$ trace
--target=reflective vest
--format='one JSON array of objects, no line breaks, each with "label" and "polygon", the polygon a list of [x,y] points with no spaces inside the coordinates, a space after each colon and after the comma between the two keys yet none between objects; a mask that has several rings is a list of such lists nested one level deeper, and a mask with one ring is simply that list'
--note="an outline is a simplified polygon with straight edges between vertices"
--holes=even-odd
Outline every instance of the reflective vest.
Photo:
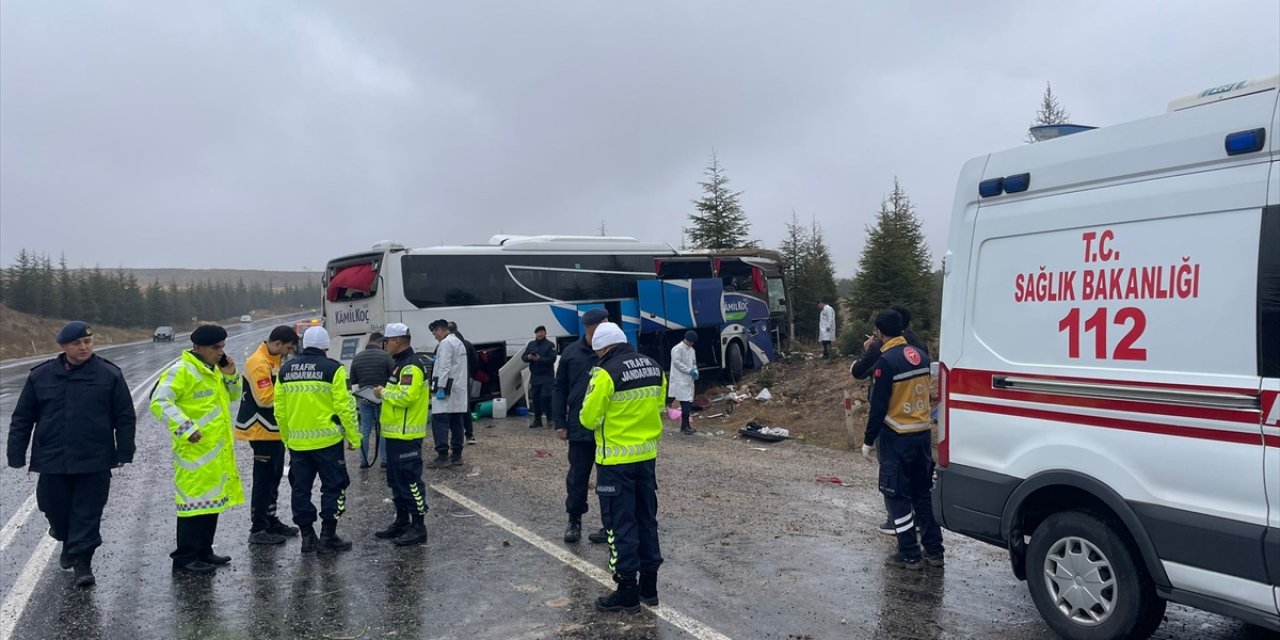
[{"label": "reflective vest", "polygon": [[[234,456],[230,401],[239,383],[239,375],[228,376],[200,360],[192,351],[185,351],[177,362],[164,371],[152,393],[150,408],[157,417],[166,423],[172,435],[171,442],[174,462],[175,500],[178,518],[219,513],[229,507],[243,504],[243,491]],[[191,443],[188,438],[197,430],[201,435],[199,442]]]},{"label": "reflective vest", "polygon": [[362,439],[358,429],[355,399],[350,393],[345,370],[341,363],[325,356],[324,351],[308,347],[299,356],[292,359],[280,370],[274,390],[276,416],[282,440],[288,449],[294,451],[310,451],[325,448],[341,442],[345,438],[351,447],[359,447]]},{"label": "reflective vest", "polygon": [[580,415],[581,426],[594,431],[596,444],[596,463],[602,465],[619,465],[655,459],[658,453],[658,443],[662,434],[661,412],[665,405],[666,381],[661,368],[654,360],[637,352],[627,344],[616,347],[602,358],[593,374]]},{"label": "reflective vest", "polygon": [[235,436],[236,440],[259,441],[277,441],[281,439],[274,411],[274,383],[281,365],[281,357],[271,355],[265,342],[246,360],[243,371],[243,378],[239,410],[235,422]]},{"label": "reflective vest", "polygon": [[383,389],[380,416],[381,435],[387,439],[408,440],[425,438],[430,401],[425,370],[412,349],[407,349],[395,357],[395,368]]}]

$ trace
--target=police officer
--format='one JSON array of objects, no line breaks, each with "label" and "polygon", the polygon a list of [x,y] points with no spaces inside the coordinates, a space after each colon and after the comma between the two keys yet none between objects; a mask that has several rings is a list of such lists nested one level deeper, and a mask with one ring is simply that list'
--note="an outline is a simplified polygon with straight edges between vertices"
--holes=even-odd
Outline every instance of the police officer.
[{"label": "police officer", "polygon": [[638,611],[641,603],[657,605],[657,571],[662,563],[657,526],[656,466],[657,448],[662,432],[661,412],[665,403],[666,383],[660,366],[652,359],[635,351],[627,342],[623,331],[615,323],[603,322],[596,328],[591,342],[600,361],[592,375],[580,415],[581,424],[595,433],[598,496],[610,543],[610,567],[618,587],[611,595],[596,599],[596,609],[603,611]]},{"label": "police officer", "polygon": [[64,353],[31,369],[14,409],[8,439],[8,465],[16,469],[25,466],[27,447],[35,431],[29,470],[39,473],[36,492],[37,504],[49,522],[49,535],[63,543],[59,563],[64,570],[74,568],[75,584],[84,588],[96,583],[90,566],[96,548],[101,545],[100,519],[108,498],[111,469],[133,461],[136,418],[130,392],[119,368],[93,352],[93,331],[88,324],[74,320],[63,327],[55,339]]},{"label": "police officer", "polygon": [[[345,490],[350,484],[341,442],[345,439],[352,451],[360,447],[361,442],[354,398],[349,392],[345,369],[341,363],[325,356],[331,341],[325,328],[314,326],[304,331],[301,354],[284,365],[275,384],[276,410],[282,441],[289,450],[291,460],[289,478],[292,490],[292,510],[294,522],[302,530],[302,553],[315,551],[321,556],[351,549],[352,544],[336,535],[337,520],[345,510]],[[321,483],[321,531],[318,541],[314,528],[316,510],[311,500],[311,490],[318,475]]]},{"label": "police officer", "polygon": [[867,457],[872,447],[878,448],[880,461],[879,488],[883,494],[897,540],[897,551],[887,559],[887,564],[916,571],[922,567],[921,542],[924,548],[924,558],[931,566],[940,567],[944,564],[941,530],[932,514],[931,496],[933,468],[929,408],[930,364],[928,353],[908,344],[903,335],[903,320],[898,312],[888,309],[879,313],[875,319],[876,337],[882,344],[880,356],[873,369],[870,407],[862,452]]},{"label": "police officer", "polygon": [[543,426],[542,417],[546,413],[548,423],[552,423],[552,399],[555,374],[556,351],[554,343],[547,339],[547,333],[544,326],[537,326],[535,330],[535,339],[527,344],[521,359],[528,364],[530,375],[530,394],[534,418],[528,427],[538,428]]},{"label": "police officer", "polygon": [[284,325],[273,328],[267,339],[246,360],[242,382],[241,401],[235,424],[235,440],[248,441],[253,454],[251,501],[251,527],[248,541],[252,544],[279,544],[298,534],[298,529],[283,523],[276,516],[279,487],[285,464],[285,446],[282,442],[274,410],[275,400],[274,386],[283,358],[294,350],[298,342],[298,335],[292,327]]},{"label": "police officer", "polygon": [[198,326],[190,335],[193,346],[162,374],[151,396],[150,411],[167,424],[174,458],[177,548],[171,554],[174,571],[204,575],[231,561],[229,556],[214,554],[212,547],[219,514],[228,508],[243,504],[243,489],[235,460],[230,403],[240,384],[235,363],[225,352],[226,331],[217,324]]},{"label": "police officer", "polygon": [[421,545],[427,542],[424,514],[428,511],[422,474],[422,448],[427,426],[430,398],[426,381],[426,368],[412,348],[409,328],[401,323],[390,323],[385,328],[385,350],[394,357],[394,369],[385,386],[374,387],[374,392],[381,400],[381,420],[382,436],[386,439],[387,481],[391,491],[396,513],[394,523],[374,534],[376,538],[393,540],[397,546]]},{"label": "police officer", "polygon": [[[581,516],[588,511],[587,493],[595,456],[594,434],[579,423],[579,415],[597,358],[591,347],[591,340],[598,325],[608,319],[607,312],[602,309],[593,309],[582,314],[583,338],[566,346],[556,373],[553,397],[553,413],[557,436],[560,440],[568,442],[568,457],[569,467],[566,480],[568,524],[563,538],[566,543],[577,543],[581,537]],[[601,543],[608,539],[604,526],[597,532],[588,535],[590,542]]]}]

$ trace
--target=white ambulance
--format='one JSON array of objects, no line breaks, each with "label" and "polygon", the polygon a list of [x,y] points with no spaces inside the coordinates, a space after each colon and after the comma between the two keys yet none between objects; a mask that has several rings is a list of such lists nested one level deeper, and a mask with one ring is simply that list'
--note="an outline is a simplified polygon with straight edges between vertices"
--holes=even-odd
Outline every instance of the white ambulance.
[{"label": "white ambulance", "polygon": [[1280,256],[1280,112],[1278,78],[1216,87],[1171,104],[1168,114],[1075,134],[973,159],[962,168],[946,254],[940,359],[939,469],[933,495],[935,515],[947,529],[1009,549],[1014,575],[1027,581],[1032,598],[1050,628],[1065,639],[1146,638],[1161,624],[1167,600],[1207,610],[1280,632]]}]

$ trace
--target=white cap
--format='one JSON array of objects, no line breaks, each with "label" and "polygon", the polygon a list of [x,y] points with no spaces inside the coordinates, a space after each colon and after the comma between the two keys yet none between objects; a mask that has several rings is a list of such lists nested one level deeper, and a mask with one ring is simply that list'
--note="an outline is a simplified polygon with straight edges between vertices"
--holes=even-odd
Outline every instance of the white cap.
[{"label": "white cap", "polygon": [[403,337],[409,335],[409,328],[404,323],[390,323],[386,325],[384,332],[384,337],[387,338]]},{"label": "white cap", "polygon": [[330,345],[330,338],[328,332],[322,327],[314,326],[307,329],[303,334],[302,343],[303,348],[315,348],[323,350],[327,350]]},{"label": "white cap", "polygon": [[627,342],[626,336],[622,330],[617,324],[610,322],[603,322],[596,326],[592,341],[592,349],[598,351],[617,344],[621,344]]}]

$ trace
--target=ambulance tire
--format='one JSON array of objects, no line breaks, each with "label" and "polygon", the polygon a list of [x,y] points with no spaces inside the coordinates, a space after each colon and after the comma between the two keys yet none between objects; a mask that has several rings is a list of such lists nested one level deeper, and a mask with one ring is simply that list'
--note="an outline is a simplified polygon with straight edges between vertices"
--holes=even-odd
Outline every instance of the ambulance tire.
[{"label": "ambulance tire", "polygon": [[[1167,602],[1157,595],[1154,584],[1133,545],[1107,520],[1092,513],[1081,511],[1064,511],[1049,516],[1033,531],[1026,557],[1026,571],[1028,586],[1034,603],[1048,626],[1060,636],[1069,640],[1107,640],[1123,638],[1147,639],[1162,622]],[[1089,625],[1074,621],[1058,608],[1046,569],[1058,563],[1050,560],[1051,552],[1056,558],[1064,551],[1092,556],[1105,564],[1104,574],[1114,580],[1114,588],[1102,593],[1114,604],[1111,613],[1100,623]]]},{"label": "ambulance tire", "polygon": [[735,384],[741,381],[744,374],[744,358],[741,346],[736,342],[732,342],[728,345],[725,357],[726,362],[725,371],[729,382]]}]

